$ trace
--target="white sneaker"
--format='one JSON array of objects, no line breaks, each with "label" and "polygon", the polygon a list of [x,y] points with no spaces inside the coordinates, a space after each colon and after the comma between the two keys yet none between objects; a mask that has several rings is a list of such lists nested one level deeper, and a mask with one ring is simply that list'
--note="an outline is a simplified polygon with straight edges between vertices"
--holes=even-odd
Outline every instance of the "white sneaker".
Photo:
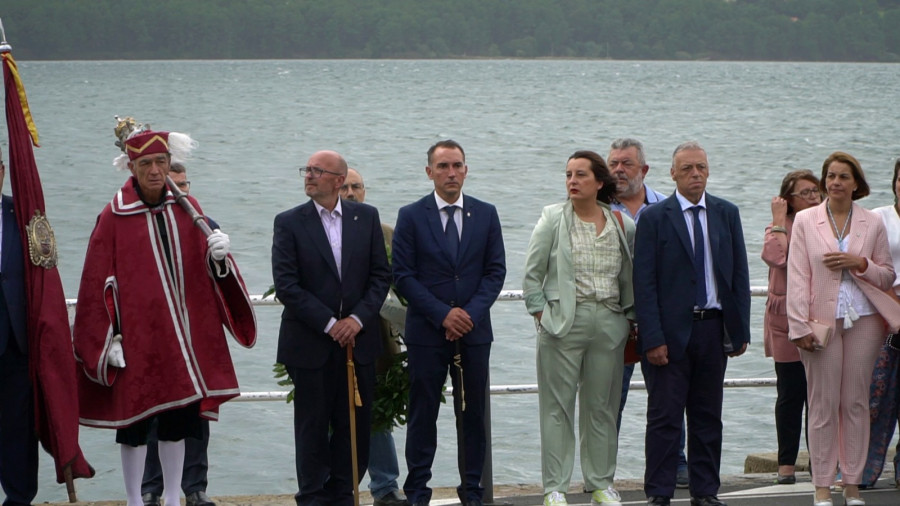
[{"label": "white sneaker", "polygon": [[605,490],[597,489],[592,492],[591,504],[594,505],[621,506],[621,496],[611,485]]},{"label": "white sneaker", "polygon": [[543,503],[544,506],[568,506],[567,500],[565,496],[562,492],[557,491],[553,491],[545,495]]}]

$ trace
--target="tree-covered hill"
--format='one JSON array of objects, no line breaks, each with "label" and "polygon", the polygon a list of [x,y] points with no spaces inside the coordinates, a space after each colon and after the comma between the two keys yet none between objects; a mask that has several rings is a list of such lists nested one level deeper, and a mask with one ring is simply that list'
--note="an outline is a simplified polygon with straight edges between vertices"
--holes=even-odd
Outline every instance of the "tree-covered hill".
[{"label": "tree-covered hill", "polygon": [[0,13],[8,38],[18,59],[225,59],[523,57],[578,57],[624,59],[688,59],[850,61],[900,61],[900,0],[2,0]]}]

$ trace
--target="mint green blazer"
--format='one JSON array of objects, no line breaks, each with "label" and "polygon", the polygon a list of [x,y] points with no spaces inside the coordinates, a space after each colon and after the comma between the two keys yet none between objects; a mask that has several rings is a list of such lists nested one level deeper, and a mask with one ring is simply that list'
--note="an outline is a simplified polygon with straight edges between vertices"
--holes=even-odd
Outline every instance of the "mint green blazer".
[{"label": "mint green blazer", "polygon": [[[573,324],[575,312],[575,288],[570,230],[572,225],[573,211],[571,201],[545,206],[534,229],[527,251],[523,284],[523,294],[528,313],[533,314],[543,311],[540,324],[546,332],[555,337],[562,337],[568,333]],[[634,296],[632,280],[633,265],[632,261],[635,227],[633,220],[623,213],[624,230],[620,228],[617,218],[611,216],[619,238],[623,261],[618,277],[620,298],[619,302],[627,318],[634,319]],[[609,204],[598,203],[609,211]]]}]

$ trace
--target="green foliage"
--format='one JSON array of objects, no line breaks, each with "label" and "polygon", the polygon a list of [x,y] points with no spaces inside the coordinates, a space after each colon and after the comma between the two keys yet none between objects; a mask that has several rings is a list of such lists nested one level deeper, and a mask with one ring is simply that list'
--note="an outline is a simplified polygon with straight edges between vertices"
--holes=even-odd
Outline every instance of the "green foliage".
[{"label": "green foliage", "polygon": [[280,363],[275,363],[273,366],[273,372],[279,386],[290,386],[292,387],[287,396],[286,402],[290,403],[294,400],[295,392],[295,387],[294,389],[292,380],[288,374],[285,366]]},{"label": "green foliage", "polygon": [[1,15],[17,59],[209,59],[540,57],[575,57],[629,59],[834,60],[895,61],[900,53],[900,33],[895,22],[900,14],[900,0],[455,0],[252,0],[91,0],[5,0]]},{"label": "green foliage", "polygon": [[407,354],[405,351],[393,356],[390,366],[383,373],[376,375],[376,385],[372,410],[372,432],[379,432],[391,429],[392,427],[405,425],[407,421],[409,391],[410,385],[409,380]]}]

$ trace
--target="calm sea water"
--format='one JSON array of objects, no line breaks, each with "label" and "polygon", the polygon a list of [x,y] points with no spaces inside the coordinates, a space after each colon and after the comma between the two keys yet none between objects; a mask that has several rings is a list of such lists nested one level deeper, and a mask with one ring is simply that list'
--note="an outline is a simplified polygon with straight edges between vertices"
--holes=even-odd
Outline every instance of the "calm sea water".
[{"label": "calm sea water", "polygon": [[[127,177],[112,167],[114,115],[130,115],[159,129],[191,133],[201,144],[189,168],[193,194],[230,235],[234,252],[251,293],[262,293],[270,284],[271,223],[275,213],[306,201],[297,170],[316,149],[336,149],[366,177],[368,202],[378,207],[385,222],[394,223],[398,208],[431,190],[424,172],[426,148],[438,139],[454,138],[466,148],[470,170],[465,191],[496,204],[503,222],[508,264],[507,289],[520,289],[524,251],[542,206],[564,199],[564,163],[575,149],[594,149],[605,155],[612,138],[631,135],[644,141],[651,166],[648,183],[666,194],[674,189],[667,172],[672,149],[685,140],[698,139],[707,149],[711,163],[710,192],[735,202],[741,209],[753,285],[766,284],[766,269],[759,257],[764,226],[770,219],[769,202],[785,172],[799,168],[819,169],[827,154],[840,148],[860,158],[874,192],[861,203],[871,208],[891,203],[890,172],[898,154],[896,121],[900,114],[900,65],[763,63],[554,61],[163,61],[159,62],[18,62],[43,145],[36,153],[50,216],[60,248],[60,268],[67,296],[76,297],[86,244],[96,216]],[[290,493],[295,491],[291,408],[279,401],[227,404],[211,432],[209,494]],[[493,455],[495,483],[540,483],[540,460],[536,395],[518,395],[493,398]],[[722,473],[741,473],[746,453],[775,450],[774,388],[727,390]],[[521,302],[498,303],[493,310],[496,332],[491,372],[493,385],[534,383],[534,330]],[[80,500],[124,498],[118,451],[112,431],[82,429],[82,448],[97,471],[95,479],[78,481]],[[243,391],[277,390],[271,375],[280,311],[276,308],[259,308],[260,339],[254,350],[232,349]],[[626,407],[617,478],[642,477],[645,393],[634,392]],[[753,343],[747,355],[730,362],[727,377],[773,377],[772,362],[764,358],[761,344],[762,298],[753,298]],[[451,410],[443,410],[433,486],[457,484]],[[65,501],[64,487],[55,484],[50,457],[42,454],[40,501]],[[395,432],[401,456],[406,432]]]}]

